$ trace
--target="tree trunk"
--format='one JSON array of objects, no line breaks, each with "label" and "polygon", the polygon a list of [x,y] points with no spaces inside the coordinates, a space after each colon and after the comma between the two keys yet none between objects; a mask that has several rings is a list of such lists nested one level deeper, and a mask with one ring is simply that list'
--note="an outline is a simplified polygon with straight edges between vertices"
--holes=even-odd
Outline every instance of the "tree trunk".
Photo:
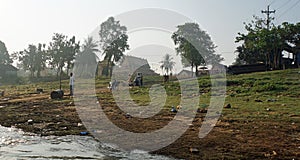
[{"label": "tree trunk", "polygon": [[111,62],[110,73],[109,71],[110,77],[112,77],[113,68],[114,64],[115,63]]},{"label": "tree trunk", "polygon": [[196,77],[200,76],[199,75],[198,72],[198,65],[195,65],[196,69]]},{"label": "tree trunk", "polygon": [[107,61],[106,73],[106,77],[110,76],[109,75],[109,69],[110,63],[108,59]]},{"label": "tree trunk", "polygon": [[195,64],[191,63],[191,69],[192,77],[194,77],[194,74],[193,69],[194,65]]},{"label": "tree trunk", "polygon": [[38,70],[37,73],[37,77],[40,78],[41,76],[40,72],[42,71]]}]

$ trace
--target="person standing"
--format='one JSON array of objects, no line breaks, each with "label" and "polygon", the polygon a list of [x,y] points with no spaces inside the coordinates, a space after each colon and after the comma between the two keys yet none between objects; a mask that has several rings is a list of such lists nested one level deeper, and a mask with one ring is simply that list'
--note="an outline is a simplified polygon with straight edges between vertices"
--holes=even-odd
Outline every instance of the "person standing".
[{"label": "person standing", "polygon": [[70,96],[73,96],[74,90],[74,77],[72,71],[70,74],[70,79],[69,83],[70,87]]}]

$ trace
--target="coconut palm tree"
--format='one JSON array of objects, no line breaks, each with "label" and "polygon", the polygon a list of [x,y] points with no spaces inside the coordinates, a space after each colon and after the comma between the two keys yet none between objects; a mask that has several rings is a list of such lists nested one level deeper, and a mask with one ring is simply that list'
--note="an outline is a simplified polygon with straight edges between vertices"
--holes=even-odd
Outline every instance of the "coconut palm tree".
[{"label": "coconut palm tree", "polygon": [[92,37],[88,37],[84,42],[85,43],[81,46],[81,50],[79,53],[76,58],[75,67],[75,72],[76,72],[78,76],[92,76],[94,73],[95,75],[94,69],[97,64],[98,58],[99,57],[95,54],[99,51],[97,47],[98,47],[97,43],[94,41]]},{"label": "coconut palm tree", "polygon": [[163,56],[163,61],[160,61],[161,65],[160,67],[161,69],[166,71],[166,74],[169,75],[169,71],[171,72],[175,64],[174,60],[173,62],[173,56],[172,58],[170,54],[165,54],[164,58]]}]

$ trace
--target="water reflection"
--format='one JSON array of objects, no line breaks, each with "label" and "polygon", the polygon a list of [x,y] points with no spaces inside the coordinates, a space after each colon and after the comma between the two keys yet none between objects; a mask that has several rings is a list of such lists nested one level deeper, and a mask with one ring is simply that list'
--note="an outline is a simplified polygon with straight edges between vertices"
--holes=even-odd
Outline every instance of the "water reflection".
[{"label": "water reflection", "polygon": [[14,128],[8,128],[0,126],[0,159],[37,159],[41,160],[46,159],[98,159],[112,160],[119,159],[132,159],[130,160],[141,159],[155,160],[158,159],[167,160],[172,159],[164,156],[151,155],[145,152],[136,150],[131,152],[123,152],[115,148],[115,146],[107,144],[102,144],[91,137],[85,136],[64,136],[60,137],[56,136],[41,137],[34,134],[29,133],[25,133],[21,130]]}]

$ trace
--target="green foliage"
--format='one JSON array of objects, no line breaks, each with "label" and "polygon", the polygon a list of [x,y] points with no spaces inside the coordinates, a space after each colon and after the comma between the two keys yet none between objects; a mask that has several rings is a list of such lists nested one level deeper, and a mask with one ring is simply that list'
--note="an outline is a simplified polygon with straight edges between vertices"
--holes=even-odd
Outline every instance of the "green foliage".
[{"label": "green foliage", "polygon": [[184,23],[186,24],[177,26],[177,31],[173,33],[172,38],[174,42],[177,47],[176,48],[177,53],[181,55],[183,65],[186,66],[196,67],[196,74],[198,74],[198,66],[201,65],[214,64],[219,63],[219,62],[224,60],[219,54],[215,54],[215,49],[216,47],[212,41],[209,35],[204,31],[200,29],[198,24],[194,23]]},{"label": "green foliage", "polygon": [[57,33],[56,32],[52,38],[52,42],[50,42],[47,53],[48,53],[50,60],[50,64],[52,67],[57,69],[57,76],[64,66],[67,66],[67,69],[70,69],[72,65],[72,62],[75,58],[76,53],[78,53],[80,47],[79,46],[79,42],[76,42],[75,40],[75,36],[74,36],[70,39],[68,39],[68,37],[62,34]]},{"label": "green foliage", "polygon": [[82,50],[76,55],[76,59],[75,63],[74,68],[75,75],[82,77],[91,77],[95,75],[94,69],[97,65],[98,58],[96,54],[99,50],[97,48],[98,45],[97,44],[93,39],[92,37],[88,37],[84,42],[84,43],[82,46]]},{"label": "green foliage", "polygon": [[0,64],[11,64],[13,62],[12,59],[11,59],[6,47],[5,43],[1,41],[0,42]]},{"label": "green foliage", "polygon": [[165,54],[165,55],[162,61],[160,61],[161,65],[160,68],[163,70],[165,70],[167,75],[169,75],[169,71],[173,72],[172,71],[172,70],[175,64],[174,60],[173,62],[173,56],[172,58],[170,54]]},{"label": "green foliage", "polygon": [[15,55],[21,63],[22,68],[25,70],[31,71],[30,72],[30,76],[34,78],[35,72],[37,73],[37,77],[40,77],[40,73],[46,66],[46,62],[48,58],[46,54],[45,45],[46,44],[38,44],[38,46],[33,45],[29,45],[27,50],[26,48],[24,51],[16,52]]},{"label": "green foliage", "polygon": [[[245,24],[245,28],[247,32],[246,34],[238,33],[238,36],[236,38],[236,42],[243,43],[237,47],[236,51],[238,55],[234,64],[254,64],[263,62],[274,69],[280,69],[283,63],[282,58],[282,51],[284,50],[290,52],[294,54],[294,56],[299,52],[300,42],[299,44],[300,38],[300,23],[294,24],[290,24],[285,22],[278,26],[272,25],[272,28],[270,29],[264,27],[263,20],[257,17],[253,17],[255,18],[249,24]],[[295,64],[298,62],[294,59]]]},{"label": "green foliage", "polygon": [[111,77],[112,73],[113,66],[115,62],[119,62],[121,60],[123,56],[123,52],[124,52],[129,49],[129,46],[127,42],[128,41],[128,37],[126,33],[127,32],[127,28],[125,26],[121,26],[119,21],[116,21],[113,17],[109,17],[107,21],[106,21],[101,24],[99,33],[100,39],[100,45],[103,51],[104,59],[108,60],[107,67],[108,69],[110,66],[110,75]]}]

